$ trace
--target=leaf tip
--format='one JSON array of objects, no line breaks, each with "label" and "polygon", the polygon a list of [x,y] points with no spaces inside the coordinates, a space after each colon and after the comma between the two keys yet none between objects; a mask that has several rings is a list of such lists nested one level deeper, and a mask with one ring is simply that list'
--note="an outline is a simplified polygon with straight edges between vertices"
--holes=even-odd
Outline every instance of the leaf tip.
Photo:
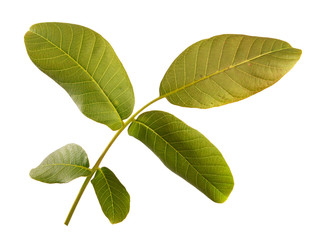
[{"label": "leaf tip", "polygon": [[232,177],[232,181],[233,182],[229,183],[229,188],[224,192],[222,192],[222,196],[220,198],[215,200],[214,202],[221,204],[227,201],[230,196],[231,192],[232,193],[234,186],[234,181]]},{"label": "leaf tip", "polygon": [[123,221],[123,220],[118,221],[114,219],[109,219],[109,220],[112,225],[117,224]]},{"label": "leaf tip", "polygon": [[30,178],[35,179],[33,180],[37,180],[34,178],[34,171],[35,169],[34,168],[30,170],[29,174]]},{"label": "leaf tip", "polygon": [[122,216],[118,217],[108,218],[111,224],[114,225],[120,223],[125,220],[129,212],[129,208],[127,212],[126,212],[124,217],[120,217]]},{"label": "leaf tip", "polygon": [[296,49],[298,53],[299,57],[300,58],[303,52],[301,49]]}]

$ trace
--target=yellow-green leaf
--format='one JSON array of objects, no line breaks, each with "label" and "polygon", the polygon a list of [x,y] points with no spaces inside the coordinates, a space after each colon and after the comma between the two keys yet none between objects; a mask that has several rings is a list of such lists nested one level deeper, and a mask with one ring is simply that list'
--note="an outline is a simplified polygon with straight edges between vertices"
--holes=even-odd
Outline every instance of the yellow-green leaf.
[{"label": "yellow-green leaf", "polygon": [[124,220],[129,213],[130,205],[130,197],[127,191],[124,187],[119,180],[111,170],[105,167],[101,167],[103,168],[97,170],[96,174],[92,181],[91,181],[100,204],[104,214],[109,219],[112,224],[118,223]]},{"label": "yellow-green leaf", "polygon": [[29,31],[25,34],[25,43],[28,54],[35,65],[42,71],[58,83],[62,87],[66,90],[83,114],[96,121],[107,125],[114,130],[119,129],[123,124],[122,120],[127,118],[132,113],[134,105],[134,95],[131,83],[125,70],[110,44],[99,34],[85,27],[77,25],[64,23],[40,23],[32,26]]},{"label": "yellow-green leaf", "polygon": [[133,136],[142,142],[156,154],[169,169],[183,178],[194,186],[215,202],[222,203],[227,199],[233,188],[234,184],[233,177],[229,168],[222,155],[216,147],[204,136],[196,130],[190,127],[174,116],[168,113],[160,111],[150,111],[142,114],[135,120],[133,121],[128,130],[129,135]]},{"label": "yellow-green leaf", "polygon": [[300,58],[301,50],[292,47],[286,42],[276,39],[238,35],[227,34],[217,36],[197,42],[189,47],[175,59],[167,71],[160,85],[160,95],[165,97],[173,104],[186,107],[207,108],[219,106],[241,100],[250,96],[274,84],[290,70]]},{"label": "yellow-green leaf", "polygon": [[66,183],[76,178],[83,176],[87,176],[93,172],[89,168],[89,164],[88,157],[86,153],[83,148],[76,144],[69,144],[60,148],[49,155],[45,158],[39,166],[35,168],[30,171],[30,176],[34,179],[42,182],[49,183]]}]

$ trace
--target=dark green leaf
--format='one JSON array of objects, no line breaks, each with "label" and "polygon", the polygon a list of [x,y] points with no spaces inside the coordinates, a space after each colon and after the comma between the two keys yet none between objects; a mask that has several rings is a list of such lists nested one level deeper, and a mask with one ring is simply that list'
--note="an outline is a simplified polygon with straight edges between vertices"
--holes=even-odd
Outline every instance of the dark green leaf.
[{"label": "dark green leaf", "polygon": [[97,170],[96,174],[92,181],[91,181],[104,214],[109,219],[112,224],[118,223],[124,220],[129,212],[130,206],[130,197],[128,193],[125,188],[111,170],[105,167],[101,167],[103,168]]},{"label": "dark green leaf", "polygon": [[89,163],[87,155],[85,151],[79,145],[73,144],[69,144],[64,146],[47,156],[38,167],[31,170],[29,175],[34,179],[42,182],[49,183],[66,183],[76,178],[83,176],[87,176],[92,173],[90,168],[89,170]]},{"label": "dark green leaf", "polygon": [[227,199],[233,188],[234,184],[232,175],[229,168],[219,150],[204,136],[196,130],[190,127],[174,116],[168,113],[159,111],[150,111],[142,114],[129,126],[128,133],[142,142],[152,150],[162,161],[169,169],[183,178],[197,188],[212,200],[219,203],[223,202]]},{"label": "dark green leaf", "polygon": [[186,107],[207,108],[219,106],[241,100],[250,96],[272,85],[282,77],[293,67],[300,57],[301,50],[293,48],[286,42],[275,39],[240,35],[234,35],[229,34],[217,36],[197,42],[189,47],[175,59],[167,71],[160,85],[160,95],[165,97],[173,104]]},{"label": "dark green leaf", "polygon": [[116,130],[123,126],[122,119],[126,119],[132,113],[134,105],[134,95],[131,83],[123,66],[109,43],[101,36],[97,33],[87,28],[78,25],[63,23],[42,23],[33,25],[25,35],[25,43],[28,54],[35,65],[42,71],[49,76],[65,89],[84,115],[98,122],[108,125],[111,129]]}]

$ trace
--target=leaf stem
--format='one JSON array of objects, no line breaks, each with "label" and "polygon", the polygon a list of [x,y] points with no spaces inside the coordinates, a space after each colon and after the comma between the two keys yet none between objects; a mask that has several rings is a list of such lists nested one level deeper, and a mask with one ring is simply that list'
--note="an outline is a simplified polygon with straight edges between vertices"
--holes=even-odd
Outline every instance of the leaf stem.
[{"label": "leaf stem", "polygon": [[106,147],[100,156],[95,164],[92,169],[92,173],[86,177],[86,178],[70,210],[64,223],[64,224],[68,226],[74,212],[88,184],[96,171],[99,167],[104,157],[112,145],[121,133],[135,118],[138,114],[139,114],[146,108],[157,101],[165,97],[166,96],[159,96],[145,105],[132,115],[123,125],[116,133]]},{"label": "leaf stem", "polygon": [[87,176],[74,202],[70,210],[64,223],[64,224],[68,226],[68,225],[75,210],[80,199],[88,184],[94,174],[94,172],[93,172],[88,176]]}]

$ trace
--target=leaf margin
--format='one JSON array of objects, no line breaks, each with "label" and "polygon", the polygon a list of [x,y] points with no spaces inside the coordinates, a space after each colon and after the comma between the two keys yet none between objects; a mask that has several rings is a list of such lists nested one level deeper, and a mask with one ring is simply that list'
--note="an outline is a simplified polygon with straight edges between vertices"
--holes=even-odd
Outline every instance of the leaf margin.
[{"label": "leaf margin", "polygon": [[[92,171],[89,167],[89,163],[87,154],[86,153],[82,147],[76,144],[72,143],[63,146],[59,148],[51,153],[36,167],[30,170],[29,174],[32,179],[45,183],[52,184],[58,183],[62,184],[63,183],[67,183],[79,177],[85,177],[92,173]],[[82,170],[83,168],[84,172],[78,175],[78,174],[74,177],[69,177],[65,179],[67,180],[59,179],[59,181],[48,181],[44,178],[45,179],[38,177],[46,174],[50,171],[54,171],[51,169],[57,166],[62,166],[75,169],[78,168]],[[66,164],[62,163],[44,164],[47,162],[51,159],[54,159],[55,155],[62,154],[62,151],[72,151],[68,149],[71,148],[77,148],[76,150],[82,152],[79,154],[83,154],[82,163],[82,165],[71,164],[65,163]],[[52,177],[50,176],[49,175],[48,179]],[[59,175],[61,171],[59,171],[58,173]],[[71,159],[70,162],[72,161]]]},{"label": "leaf margin", "polygon": [[[124,186],[116,176],[110,169],[106,167],[101,167],[103,168],[98,168],[93,179],[91,181],[92,184],[96,195],[100,205],[104,214],[112,224],[116,224],[122,222],[127,216],[129,212],[130,208],[130,196],[128,192]],[[125,212],[117,205],[117,201],[115,200],[114,199],[114,195],[112,190],[110,189],[113,189],[126,197],[125,202],[123,202],[120,198],[120,201],[124,204],[122,205],[127,204],[126,206],[127,208]],[[104,191],[103,193],[95,186],[102,180],[104,180],[107,188],[108,189],[104,190],[109,192],[109,197],[106,197],[106,198],[104,202],[100,197],[104,195]],[[108,204],[109,203],[105,201],[110,197],[110,206],[105,209],[104,205]],[[117,184],[114,188],[109,182],[109,178]],[[122,215],[118,215],[116,211],[116,207],[115,204],[121,211]],[[108,213],[109,208],[113,209],[112,210],[111,214]],[[119,190],[116,189],[116,188],[118,184]]]},{"label": "leaf margin", "polygon": [[[234,185],[233,175],[232,174],[229,167],[225,161],[221,153],[205,136],[195,129],[189,126],[181,120],[169,113],[161,111],[149,111],[143,113],[135,120],[129,125],[128,132],[129,135],[134,137],[140,141],[150,149],[162,162],[166,167],[174,173],[178,175],[185,180],[195,187],[201,192],[213,201],[217,203],[221,203],[225,202],[228,198],[233,189]],[[153,113],[159,113],[166,114],[172,118],[176,120],[182,124],[194,133],[195,133],[204,139],[206,143],[211,145],[219,155],[218,155],[221,159],[225,165],[226,170],[230,176],[224,176],[229,177],[231,182],[225,184],[230,184],[233,186],[228,189],[226,194],[222,192],[214,185],[208,180],[208,184],[213,187],[210,191],[219,192],[217,196],[215,192],[211,197],[211,193],[206,190],[199,189],[202,188],[192,182],[185,176],[181,175],[182,173],[176,171],[176,165],[174,168],[164,159],[155,152],[154,147],[150,146],[142,140],[137,137],[134,133],[136,124],[142,125],[149,129],[149,127],[142,122],[139,124],[139,118],[143,118],[146,114],[151,114]],[[207,179],[203,175],[199,173],[197,169],[193,166],[193,169],[199,174],[195,174],[203,177],[201,178]],[[186,158],[185,161],[189,163],[189,168],[193,165]],[[166,143],[169,143],[164,139],[162,140]],[[154,144],[155,144],[156,139],[155,137]],[[152,131],[155,133],[154,128]],[[155,117],[155,122],[157,121]],[[140,121],[145,121],[143,119]],[[171,147],[175,149],[172,145]],[[178,163],[178,158],[176,160]],[[155,134],[158,135],[160,134]]]},{"label": "leaf margin", "polygon": [[[51,78],[67,92],[80,110],[85,116],[95,121],[108,126],[113,130],[119,130],[124,124],[123,119],[127,118],[132,114],[135,103],[134,91],[128,75],[123,65],[109,42],[98,33],[87,27],[76,24],[60,22],[40,22],[42,23],[33,24],[24,36],[24,40],[27,52],[34,65]],[[99,121],[96,116],[94,110],[91,112],[82,107],[80,102],[81,100],[76,100],[78,94],[71,95],[66,87],[68,82],[63,83],[51,76],[48,72],[53,70],[51,69],[45,69],[39,66],[34,60],[31,55],[31,51],[28,46],[28,35],[36,35],[61,52],[63,56],[71,61],[74,65],[80,69],[78,74],[82,74],[81,71],[86,75],[85,77],[89,78],[92,83],[92,88],[96,87],[103,97],[107,100],[102,108],[106,105],[105,108],[112,113],[116,115],[116,123],[111,123],[112,120]],[[112,54],[112,59],[115,59],[118,65],[119,71],[123,72],[125,78],[126,88],[128,88],[126,98],[128,95],[128,103],[131,107],[125,114],[125,108],[119,112],[118,110],[121,106],[115,106],[116,99],[111,99],[109,95],[112,92],[106,93],[102,86],[100,86],[97,80],[91,74],[88,70],[89,66],[85,67],[79,62],[79,59],[75,59],[70,53],[70,47],[68,52],[62,48],[63,34],[70,34],[69,31],[65,33],[61,31],[61,28],[71,28],[72,36],[74,36],[72,27],[79,28],[83,31],[82,41],[84,36],[84,32],[86,31],[94,34],[95,40],[97,39],[104,42],[102,46],[104,51],[94,71],[94,73],[98,70],[100,62],[102,62],[108,51]],[[42,28],[43,25],[57,28],[60,32],[60,46],[59,46],[48,38],[40,34],[36,28]],[[89,61],[90,61],[94,52],[94,45],[92,49]],[[82,49],[82,44],[79,50],[79,56]],[[112,63],[107,63],[109,68]],[[71,46],[73,39],[72,37],[70,45]],[[121,97],[122,93],[117,95]],[[45,51],[42,55],[46,55]],[[46,34],[49,34],[48,29]],[[110,110],[107,106],[110,105]],[[97,102],[95,103],[99,104],[101,103]]]},{"label": "leaf margin", "polygon": [[[197,108],[205,109],[213,107],[216,107],[243,100],[269,87],[278,81],[291,70],[300,58],[302,53],[302,50],[293,47],[288,43],[284,41],[277,39],[273,38],[252,36],[241,34],[220,34],[207,39],[200,40],[193,44],[188,47],[176,57],[167,70],[160,84],[159,92],[161,97],[165,98],[172,104],[184,107]],[[206,80],[210,81],[215,82],[215,80],[211,80],[211,78],[220,74],[220,73],[232,70],[241,65],[246,64],[254,60],[273,53],[277,52],[277,50],[275,51],[266,52],[261,55],[254,57],[243,62],[238,63],[227,67],[205,76],[203,76],[199,79],[191,81],[190,83],[186,84],[186,79],[184,85],[172,91],[166,92],[163,86],[167,80],[168,76],[172,70],[174,72],[176,85],[177,87],[176,72],[176,65],[178,61],[182,60],[188,52],[198,45],[199,45],[195,65],[195,70],[196,72],[199,51],[200,49],[200,45],[208,41],[214,41],[218,38],[225,37],[229,38],[230,37],[238,37],[255,39],[253,43],[258,39],[266,41],[268,40],[278,42],[288,46],[287,48],[280,49],[279,51],[290,49],[297,52],[295,53],[299,56],[295,59],[295,63],[290,66],[288,70],[281,76],[270,85],[256,91],[252,91],[252,93],[247,96],[243,97],[223,103],[216,105],[212,103],[208,105],[204,103],[200,104],[194,104],[197,106],[190,105],[183,102],[176,94],[185,91],[185,94],[191,97],[190,93],[186,93],[186,89],[199,83]],[[239,44],[235,54],[233,60],[234,61],[238,50],[243,39],[242,39]],[[219,62],[219,68],[221,61],[222,53],[224,49],[225,45],[223,45]],[[184,75],[187,70],[187,66],[185,64],[185,59],[184,60]],[[209,64],[209,55],[206,63]],[[217,101],[215,97],[211,96],[215,101]],[[202,94],[211,95],[206,92]],[[175,98],[180,99],[176,100],[172,99],[172,97]],[[253,45],[252,45],[249,50],[250,52]],[[208,53],[211,54],[211,48]],[[220,89],[224,87],[219,86]],[[180,100],[183,103],[179,103]],[[227,90],[223,89],[225,92]],[[212,44],[209,46],[212,47]]]}]

